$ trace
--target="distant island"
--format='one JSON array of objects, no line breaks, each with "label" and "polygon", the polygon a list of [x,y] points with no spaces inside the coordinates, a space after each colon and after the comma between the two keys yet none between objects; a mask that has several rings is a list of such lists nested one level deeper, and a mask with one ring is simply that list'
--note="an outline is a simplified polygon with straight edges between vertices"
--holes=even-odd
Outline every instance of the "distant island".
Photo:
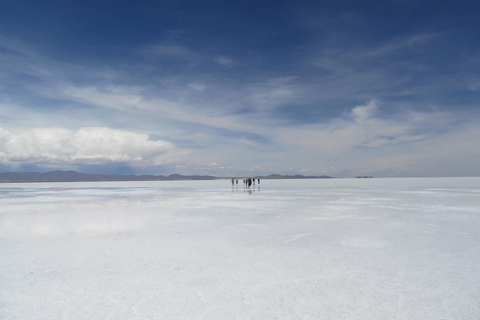
[{"label": "distant island", "polygon": [[[10,172],[0,173],[0,182],[6,183],[19,182],[74,182],[109,181],[163,181],[186,180],[217,180],[230,179],[233,177],[219,177],[208,175],[187,175],[173,174],[165,176],[166,175],[113,175],[91,174],[81,173],[74,171],[65,171],[57,170],[43,173],[33,172]],[[273,174],[266,176],[250,176],[253,177],[263,179],[329,179],[334,177],[326,176],[314,176],[292,175],[284,175]],[[245,178],[243,177],[235,177],[238,178]]]}]

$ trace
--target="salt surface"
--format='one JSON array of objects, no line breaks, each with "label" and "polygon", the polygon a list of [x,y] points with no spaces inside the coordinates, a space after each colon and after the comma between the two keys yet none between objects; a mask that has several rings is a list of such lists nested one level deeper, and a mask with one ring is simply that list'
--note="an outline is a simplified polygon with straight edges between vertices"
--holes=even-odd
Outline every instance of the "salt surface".
[{"label": "salt surface", "polygon": [[480,319],[480,178],[444,178],[437,179],[263,180],[261,184],[246,190],[242,185],[232,188],[229,181],[16,184],[0,184],[0,319],[435,319]]}]

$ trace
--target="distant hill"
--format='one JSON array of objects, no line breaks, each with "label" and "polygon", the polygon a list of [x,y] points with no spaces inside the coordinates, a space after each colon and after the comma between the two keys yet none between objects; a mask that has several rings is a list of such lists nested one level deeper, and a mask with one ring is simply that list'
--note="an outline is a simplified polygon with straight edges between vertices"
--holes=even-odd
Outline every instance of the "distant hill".
[{"label": "distant hill", "polygon": [[[163,175],[112,175],[90,174],[81,173],[74,171],[65,171],[58,170],[44,173],[30,172],[12,172],[0,173],[0,182],[70,182],[93,181],[160,181],[183,180],[205,180],[230,179],[230,177],[219,177],[207,175],[186,175],[172,174],[167,176]],[[283,175],[274,174],[266,176],[255,176],[256,178],[265,179],[306,179],[333,178],[328,176],[314,176],[292,175]]]},{"label": "distant hill", "polygon": [[197,175],[189,176],[174,174],[168,176],[160,175],[112,175],[90,174],[81,173],[74,171],[63,171],[58,170],[44,173],[30,172],[14,172],[0,173],[0,182],[63,182],[86,181],[151,181],[174,180],[212,180],[217,179],[217,177],[211,176],[201,176]]},{"label": "distant hill", "polygon": [[328,179],[333,178],[333,177],[322,175],[324,176],[313,176],[293,175],[284,175],[273,174],[259,178],[262,179],[306,179]]}]

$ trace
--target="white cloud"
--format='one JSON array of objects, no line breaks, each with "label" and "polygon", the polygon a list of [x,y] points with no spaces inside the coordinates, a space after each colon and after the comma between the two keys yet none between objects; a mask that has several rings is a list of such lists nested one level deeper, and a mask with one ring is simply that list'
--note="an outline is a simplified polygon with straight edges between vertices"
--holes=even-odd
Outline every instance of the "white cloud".
[{"label": "white cloud", "polygon": [[232,68],[234,64],[233,60],[220,56],[215,58],[215,62],[228,68]]},{"label": "white cloud", "polygon": [[[430,111],[419,112],[409,109],[401,110],[387,116],[380,112],[381,102],[372,101],[365,105],[356,107],[342,116],[321,125],[305,125],[277,132],[276,142],[289,147],[295,155],[295,159],[303,159],[300,167],[311,167],[318,172],[322,168],[333,166],[340,176],[344,174],[403,175],[429,176],[462,175],[478,175],[480,168],[478,164],[480,149],[473,147],[480,138],[480,130],[472,117],[471,121],[466,120],[463,115],[456,115],[448,112]],[[296,164],[289,157],[282,157],[284,166]]]},{"label": "white cloud", "polygon": [[190,52],[187,48],[181,46],[167,45],[157,45],[152,48],[154,52],[160,55],[173,56],[185,56],[191,53]]},{"label": "white cloud", "polygon": [[468,85],[469,90],[472,91],[477,92],[475,91],[480,91],[480,81],[478,82],[472,83]]},{"label": "white cloud", "polygon": [[439,33],[435,33],[433,34],[417,34],[410,37],[406,39],[395,40],[391,42],[387,43],[382,46],[365,51],[358,55],[358,57],[363,58],[377,58],[394,52],[401,49],[410,48],[417,45],[425,45],[429,43],[433,40],[443,35]]},{"label": "white cloud", "polygon": [[261,110],[264,109],[268,109],[279,105],[293,102],[298,100],[300,95],[300,89],[295,81],[296,77],[291,76],[287,77],[281,77],[268,79],[267,81],[262,82],[251,85],[248,99],[254,106]]},{"label": "white cloud", "polygon": [[[221,108],[215,108],[211,109],[198,107],[193,103],[193,105],[182,103],[173,102],[166,99],[149,99],[144,97],[138,88],[130,88],[114,86],[104,88],[68,86],[61,91],[62,98],[95,106],[112,109],[119,111],[137,115],[140,113],[146,115],[151,118],[170,119],[183,123],[187,122],[210,126],[235,130],[243,130],[254,126],[241,120],[240,116],[223,115]],[[194,90],[203,90],[204,87],[195,87]]]},{"label": "white cloud", "polygon": [[204,92],[207,88],[208,87],[204,84],[198,83],[191,83],[186,86],[190,89],[192,89],[197,92]]},{"label": "white cloud", "polygon": [[352,151],[355,147],[366,147],[381,146],[387,143],[394,143],[406,135],[411,136],[414,128],[410,124],[412,116],[405,114],[403,119],[398,119],[392,120],[379,118],[375,116],[378,108],[378,102],[372,101],[366,105],[357,106],[350,112],[339,118],[333,119],[328,123],[321,126],[317,125],[306,125],[279,133],[279,138],[281,142],[303,147],[306,150],[314,150],[324,155],[333,156]]},{"label": "white cloud", "polygon": [[404,144],[399,143],[389,152],[384,152],[379,156],[361,159],[357,158],[349,162],[343,161],[342,166],[350,168],[356,168],[358,172],[378,174],[384,176],[478,176],[480,171],[480,167],[478,163],[480,156],[480,149],[472,147],[476,145],[480,139],[480,128],[474,124],[466,124],[463,128],[450,131],[441,134],[428,136],[424,139],[420,139]]},{"label": "white cloud", "polygon": [[164,141],[151,141],[148,135],[126,131],[107,128],[83,128],[76,130],[72,130],[61,128],[36,128],[15,134],[0,128],[0,161],[7,163],[60,164],[100,164],[112,162],[128,163],[134,166],[159,165],[171,162],[175,156],[181,154],[171,143]]},{"label": "white cloud", "polygon": [[356,106],[351,112],[351,114],[356,122],[359,123],[363,122],[373,117],[374,114],[377,109],[378,102],[374,100],[373,100],[366,105],[362,106]]},{"label": "white cloud", "polygon": [[72,100],[88,104],[125,111],[129,109],[148,109],[149,107],[138,93],[133,88],[115,87],[111,87],[101,90],[95,87],[80,87],[70,86],[63,89],[61,93],[63,96]]}]

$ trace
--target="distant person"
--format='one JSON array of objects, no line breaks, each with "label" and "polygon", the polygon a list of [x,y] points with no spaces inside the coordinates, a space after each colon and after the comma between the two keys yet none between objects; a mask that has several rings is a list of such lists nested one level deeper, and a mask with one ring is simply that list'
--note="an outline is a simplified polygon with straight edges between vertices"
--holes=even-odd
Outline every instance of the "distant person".
[{"label": "distant person", "polygon": [[258,184],[260,184],[260,178],[258,178]]},{"label": "distant person", "polygon": [[234,185],[234,178],[232,178],[231,181],[232,185]]},{"label": "distant person", "polygon": [[236,183],[238,186],[238,179],[236,179]]}]

